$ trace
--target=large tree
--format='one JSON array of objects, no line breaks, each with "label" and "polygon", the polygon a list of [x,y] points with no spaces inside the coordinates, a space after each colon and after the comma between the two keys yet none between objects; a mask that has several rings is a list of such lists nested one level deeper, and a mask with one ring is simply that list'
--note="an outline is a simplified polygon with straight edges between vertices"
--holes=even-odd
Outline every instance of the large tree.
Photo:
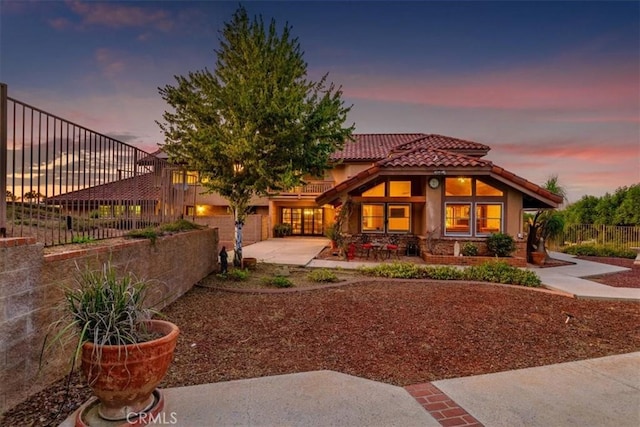
[{"label": "large tree", "polygon": [[353,131],[353,126],[343,127],[350,107],[344,107],[341,89],[327,82],[327,74],[316,82],[307,79],[307,67],[297,38],[292,37],[289,24],[278,31],[274,20],[266,28],[261,17],[250,19],[242,5],[225,25],[221,33],[215,71],[206,70],[191,72],[186,76],[175,76],[178,85],[159,88],[160,95],[174,110],[163,114],[164,123],[158,122],[165,136],[164,149],[172,160],[200,173],[202,184],[211,192],[217,192],[228,200],[235,219],[234,265],[240,265],[242,258],[242,227],[253,195],[261,196],[302,184],[305,176],[322,176],[329,167],[330,155],[342,147]]}]

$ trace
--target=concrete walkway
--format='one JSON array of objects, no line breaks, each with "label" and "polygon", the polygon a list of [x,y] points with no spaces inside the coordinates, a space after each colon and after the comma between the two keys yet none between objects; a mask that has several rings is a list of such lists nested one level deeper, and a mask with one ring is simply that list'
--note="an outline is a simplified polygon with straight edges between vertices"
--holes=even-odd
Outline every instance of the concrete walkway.
[{"label": "concrete walkway", "polygon": [[[225,426],[428,426],[467,425],[502,427],[545,427],[554,426],[571,427],[596,426],[637,427],[640,423],[640,352],[499,373],[438,381],[403,388],[329,371],[318,371],[168,389],[164,389],[166,404],[155,425],[175,425],[185,427]],[[74,413],[60,426],[73,427]],[[437,395],[418,392],[435,386]],[[468,420],[464,425],[454,422]]]},{"label": "concrete walkway", "polygon": [[640,288],[618,288],[604,285],[582,278],[592,276],[615,273],[630,270],[626,268],[578,259],[574,256],[556,252],[551,252],[551,257],[555,259],[572,262],[574,265],[544,268],[531,268],[540,278],[545,287],[571,294],[577,298],[611,300],[631,300],[640,301]]},{"label": "concrete walkway", "polygon": [[432,383],[484,425],[494,427],[541,426],[589,426],[636,427],[640,425],[640,353],[628,354],[484,375],[437,381]]}]

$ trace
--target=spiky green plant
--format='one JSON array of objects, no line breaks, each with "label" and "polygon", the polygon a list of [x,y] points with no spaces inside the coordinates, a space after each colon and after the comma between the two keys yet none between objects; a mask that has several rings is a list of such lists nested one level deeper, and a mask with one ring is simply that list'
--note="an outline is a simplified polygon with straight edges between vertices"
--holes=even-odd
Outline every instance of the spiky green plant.
[{"label": "spiky green plant", "polygon": [[50,326],[56,331],[52,339],[47,334],[40,359],[41,363],[46,352],[56,343],[66,344],[68,340],[78,338],[72,358],[71,367],[75,366],[84,343],[90,342],[97,346],[106,345],[129,345],[147,341],[153,338],[147,330],[145,321],[150,319],[155,312],[152,308],[146,307],[145,300],[150,282],[138,279],[130,272],[122,276],[118,275],[111,263],[107,262],[99,269],[95,270],[88,268],[81,269],[76,265],[75,284],[64,288],[63,316]]}]

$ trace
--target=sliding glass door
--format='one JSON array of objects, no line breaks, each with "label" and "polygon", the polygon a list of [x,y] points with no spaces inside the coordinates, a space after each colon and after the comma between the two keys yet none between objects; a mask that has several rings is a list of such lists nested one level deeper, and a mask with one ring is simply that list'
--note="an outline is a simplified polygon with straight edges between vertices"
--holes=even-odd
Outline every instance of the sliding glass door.
[{"label": "sliding glass door", "polygon": [[281,222],[284,224],[290,224],[292,228],[292,235],[324,235],[323,220],[323,208],[282,208],[282,213]]}]

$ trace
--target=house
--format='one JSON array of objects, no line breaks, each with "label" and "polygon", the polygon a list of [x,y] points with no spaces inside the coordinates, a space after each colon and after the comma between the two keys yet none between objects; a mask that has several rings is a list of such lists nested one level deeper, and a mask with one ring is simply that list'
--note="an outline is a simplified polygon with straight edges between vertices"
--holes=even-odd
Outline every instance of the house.
[{"label": "house", "polygon": [[339,162],[331,172],[336,185],[314,198],[316,205],[324,207],[325,213],[349,200],[353,203],[352,213],[345,233],[356,235],[367,234],[373,238],[391,235],[418,237],[423,251],[438,255],[451,255],[455,242],[475,242],[483,251],[482,244],[491,233],[502,232],[517,237],[523,234],[523,209],[540,208],[555,208],[562,202],[562,198],[484,159],[490,148],[486,145],[441,135],[425,134],[368,134],[355,136],[355,141],[347,142],[343,150],[334,154],[333,159]]},{"label": "house", "polygon": [[[254,197],[251,202],[251,211],[244,228],[245,242],[249,243],[273,236],[273,227],[278,224],[290,224],[293,236],[323,236],[347,200],[353,208],[349,220],[342,231],[356,240],[365,236],[374,239],[385,239],[394,236],[403,247],[410,240],[418,242],[423,254],[448,256],[453,254],[455,243],[474,242],[482,252],[485,239],[492,233],[503,232],[518,237],[523,232],[523,209],[557,207],[562,201],[561,197],[484,159],[491,148],[487,145],[446,136],[420,133],[400,134],[357,134],[332,156],[334,167],[319,179],[310,179],[302,186],[263,197]],[[220,241],[229,245],[233,239],[233,223],[226,200],[216,194],[205,194],[192,174],[174,167],[167,172],[166,155],[159,151],[137,163],[159,162],[154,168],[146,167],[153,172],[58,196],[52,203],[81,204],[89,200],[97,210],[110,210],[105,214],[112,215],[118,204],[112,203],[134,186],[139,189],[129,204],[135,204],[143,200],[156,214],[166,212],[167,200],[173,200],[172,206],[181,206],[181,214],[197,222],[220,227]],[[171,194],[163,194],[158,183],[159,175],[171,181]],[[524,241],[520,241],[519,252],[524,251]]]}]

